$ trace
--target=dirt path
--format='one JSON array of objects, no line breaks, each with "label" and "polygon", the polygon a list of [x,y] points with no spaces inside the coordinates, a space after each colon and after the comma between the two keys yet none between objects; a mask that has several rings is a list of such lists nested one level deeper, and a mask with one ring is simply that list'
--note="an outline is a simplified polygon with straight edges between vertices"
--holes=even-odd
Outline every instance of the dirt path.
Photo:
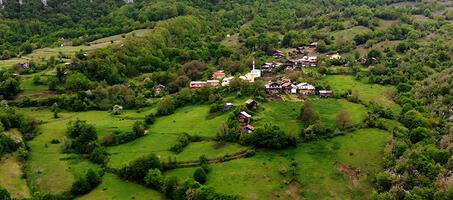
[{"label": "dirt path", "polygon": [[303,102],[304,100],[303,99],[299,99],[297,95],[292,94],[288,96],[290,97],[292,101],[297,102]]},{"label": "dirt path", "polygon": [[46,98],[50,96],[55,96],[60,95],[55,91],[45,90],[47,91],[42,92],[42,93],[26,95],[20,95],[15,98],[17,100],[23,99],[26,98]]},{"label": "dirt path", "polygon": [[336,168],[344,173],[345,173],[352,179],[354,187],[358,187],[360,183],[358,172],[355,168],[351,167],[349,167],[341,163],[337,162],[333,164]]}]

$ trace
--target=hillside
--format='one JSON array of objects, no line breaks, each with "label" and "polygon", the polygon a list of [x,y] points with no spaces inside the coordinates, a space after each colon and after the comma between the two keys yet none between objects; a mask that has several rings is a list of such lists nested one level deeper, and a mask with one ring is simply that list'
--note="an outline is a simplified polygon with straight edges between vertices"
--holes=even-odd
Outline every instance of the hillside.
[{"label": "hillside", "polygon": [[453,199],[453,38],[453,1],[353,0],[281,0],[265,1],[237,0],[233,1],[201,0],[0,0],[0,199],[60,200],[73,199],[167,199],[180,200],[299,199],[442,200]]}]

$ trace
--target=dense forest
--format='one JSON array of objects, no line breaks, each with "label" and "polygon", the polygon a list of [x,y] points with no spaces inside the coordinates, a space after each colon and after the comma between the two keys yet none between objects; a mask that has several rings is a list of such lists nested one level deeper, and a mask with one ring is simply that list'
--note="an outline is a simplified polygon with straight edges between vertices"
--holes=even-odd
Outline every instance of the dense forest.
[{"label": "dense forest", "polygon": [[[74,54],[27,62],[27,66],[17,63],[0,71],[0,94],[2,98],[0,113],[0,157],[17,151],[24,166],[30,165],[29,156],[35,150],[27,144],[42,133],[39,127],[47,124],[34,116],[23,115],[19,113],[31,108],[34,113],[49,110],[55,120],[68,113],[107,112],[124,120],[136,120],[130,128],[103,133],[89,120],[73,119],[64,125],[63,138],[52,140],[52,144],[62,144],[57,153],[80,157],[101,168],[78,174],[68,190],[43,195],[31,180],[26,182],[34,193],[32,199],[70,199],[88,194],[101,184],[105,173],[116,174],[121,180],[134,182],[152,189],[170,199],[241,199],[245,196],[226,193],[211,185],[209,179],[216,173],[211,164],[232,159],[254,157],[262,148],[271,151],[291,151],[305,145],[346,135],[357,130],[375,128],[390,133],[379,155],[382,160],[378,172],[370,172],[371,188],[365,198],[377,200],[453,199],[452,175],[453,161],[453,1],[353,0],[267,0],[263,1],[241,0],[137,0],[133,2],[116,0],[60,0],[37,1],[2,0],[0,8],[0,60],[23,58],[45,47],[56,48],[66,46],[90,45],[91,41],[120,34],[123,42],[88,51],[80,50]],[[212,137],[192,135],[189,130],[183,130],[169,150],[177,155],[191,144],[202,141],[215,141],[219,146],[229,143],[250,147],[241,154],[208,159],[203,155],[198,158],[193,178],[181,179],[166,175],[183,163],[151,154],[139,158],[117,168],[110,167],[109,163],[114,155],[108,149],[145,138],[161,118],[181,124],[176,117],[179,109],[206,105],[210,108],[206,120],[220,116],[226,116]],[[298,96],[305,101],[296,108],[280,107],[285,112],[300,112],[294,119],[302,129],[295,134],[286,133],[288,128],[276,122],[262,124],[267,114],[279,109],[235,105],[231,111],[224,110],[224,103],[251,98],[263,105],[273,105],[265,84],[287,77],[290,83],[306,82],[315,85],[317,90],[334,90],[333,98],[362,106],[366,111],[361,122],[353,125],[353,111],[346,109],[336,114],[336,125],[326,126],[324,112],[317,106],[315,94]],[[317,66],[294,71],[284,67],[291,59],[273,56],[279,50],[289,51],[316,43],[316,49],[304,48],[305,56],[317,55]],[[191,82],[213,79],[213,73],[219,71],[233,77],[227,87],[204,87],[195,90],[188,87]],[[239,78],[253,67],[266,65],[266,63],[285,63],[267,76],[251,81]],[[380,87],[394,88],[388,98],[391,103],[382,104],[377,97],[369,101],[363,97]],[[300,183],[301,174],[294,172],[301,167],[292,157],[288,169],[279,172],[291,183]],[[252,128],[253,133],[245,134],[237,118],[244,113],[257,119],[258,128]],[[356,83],[345,90],[336,90],[342,82],[333,83],[325,80],[340,76],[351,77]],[[138,118],[129,113],[124,118],[122,109],[140,112],[149,108],[153,110]],[[129,31],[149,29],[144,37],[125,36]],[[31,95],[25,92],[31,85],[47,95]],[[11,130],[17,130],[24,136],[23,140],[11,136]],[[11,195],[0,186],[0,197]],[[371,86],[369,90],[359,92],[361,85]],[[23,167],[25,174],[33,174],[29,167]],[[343,55],[337,59],[331,59],[334,54]]]}]

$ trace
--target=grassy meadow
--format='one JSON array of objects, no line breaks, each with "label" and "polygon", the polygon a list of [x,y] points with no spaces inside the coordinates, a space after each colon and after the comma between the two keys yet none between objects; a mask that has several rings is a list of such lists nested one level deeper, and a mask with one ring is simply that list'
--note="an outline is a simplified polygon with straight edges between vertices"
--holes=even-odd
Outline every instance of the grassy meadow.
[{"label": "grassy meadow", "polygon": [[115,199],[119,200],[124,199],[151,199],[156,200],[165,199],[160,193],[154,190],[148,188],[141,185],[126,182],[122,180],[115,175],[110,173],[106,173],[102,178],[102,183],[91,192],[76,199],[81,200],[111,200]]},{"label": "grassy meadow", "polygon": [[376,84],[367,84],[357,80],[353,76],[347,75],[328,75],[323,81],[327,82],[331,87],[334,92],[344,92],[350,89],[353,91],[358,88],[359,94],[359,99],[367,103],[371,101],[374,101],[387,108],[393,109],[395,113],[399,113],[401,111],[401,107],[392,100],[392,96],[395,92],[395,88],[391,86],[384,86]]},{"label": "grassy meadow", "polygon": [[3,156],[0,160],[0,186],[7,189],[11,194],[12,197],[17,198],[30,198],[30,191],[27,185],[26,180],[22,177],[23,173],[21,169],[22,165],[17,157],[17,152],[12,154],[8,154]]},{"label": "grassy meadow", "polygon": [[177,109],[174,114],[157,118],[156,122],[151,126],[149,130],[153,133],[181,133],[185,132],[191,135],[196,135],[204,137],[214,137],[216,132],[221,123],[227,120],[228,114],[221,115],[216,117],[212,119],[207,119],[209,112],[209,105],[198,105],[196,106],[188,106],[181,108]]},{"label": "grassy meadow", "polygon": [[140,29],[142,30],[137,30],[130,32],[126,34],[121,34],[103,38],[90,42],[86,45],[74,46],[68,45],[53,47],[48,47],[34,50],[31,54],[24,55],[21,57],[13,58],[6,60],[0,60],[0,69],[8,68],[21,62],[31,61],[40,62],[46,60],[53,56],[57,57],[61,53],[68,56],[73,56],[77,52],[81,50],[90,51],[96,49],[105,47],[111,44],[116,44],[122,42],[126,38],[130,36],[143,37],[147,35],[152,29]]},{"label": "grassy meadow", "polygon": [[[212,165],[208,177],[207,185],[211,185],[221,192],[240,195],[247,199],[283,199],[292,199],[296,196],[305,199],[363,199],[370,194],[372,174],[378,170],[382,160],[381,155],[388,133],[377,129],[362,129],[346,135],[326,140],[301,144],[296,147],[278,151],[267,150],[263,152],[259,150],[254,157]],[[279,171],[284,168],[288,170],[292,159],[297,163],[297,179],[299,183],[295,192],[288,183],[287,177],[283,176]],[[336,161],[360,170],[359,177],[359,186],[354,186],[350,177],[337,169],[334,165]],[[165,172],[166,176],[192,177],[195,168],[181,168]]]}]

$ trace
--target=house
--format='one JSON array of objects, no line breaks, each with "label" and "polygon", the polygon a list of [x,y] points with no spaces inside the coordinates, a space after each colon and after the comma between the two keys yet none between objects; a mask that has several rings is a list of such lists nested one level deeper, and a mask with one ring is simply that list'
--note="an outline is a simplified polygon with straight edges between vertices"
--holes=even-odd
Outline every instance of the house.
[{"label": "house", "polygon": [[223,110],[226,111],[231,110],[229,109],[233,108],[233,104],[229,102],[227,103],[225,103],[223,107]]},{"label": "house", "polygon": [[250,124],[246,124],[248,125],[244,126],[240,129],[241,133],[245,133],[249,134],[253,132],[255,128],[251,125]]},{"label": "house", "polygon": [[264,63],[261,67],[262,70],[268,72],[270,72],[274,70],[274,66],[273,63]]},{"label": "house", "polygon": [[207,83],[211,86],[215,87],[219,85],[220,83],[220,81],[218,80],[207,80]]},{"label": "house", "polygon": [[239,113],[237,117],[238,121],[242,124],[246,124],[250,123],[251,119],[251,115],[244,111],[243,111]]},{"label": "house", "polygon": [[219,70],[221,71],[214,72],[212,76],[213,79],[219,79],[219,80],[224,78],[225,76],[225,74],[223,70]]},{"label": "house", "polygon": [[206,81],[191,81],[189,85],[189,87],[193,90],[195,90],[201,88],[209,83],[205,82]]},{"label": "house", "polygon": [[335,59],[341,59],[342,58],[340,54],[339,53],[335,53],[335,54],[330,55],[329,59],[332,59],[330,60]]},{"label": "house", "polygon": [[303,67],[313,67],[317,65],[317,57],[315,56],[307,57],[309,56],[305,56],[301,59],[297,60],[297,64],[302,66]]},{"label": "house", "polygon": [[297,86],[289,82],[285,82],[287,83],[282,84],[282,90],[287,94],[296,94],[297,92]]},{"label": "house", "polygon": [[28,62],[22,62],[18,64],[18,68],[19,67],[23,69],[30,69],[30,63]]},{"label": "house", "polygon": [[309,50],[310,49],[314,49],[313,50],[317,48],[318,42],[314,42],[308,45]]},{"label": "house", "polygon": [[327,97],[325,98],[332,97],[333,96],[333,92],[329,90],[320,90],[319,93],[320,97]]},{"label": "house", "polygon": [[275,82],[271,82],[267,84],[266,83],[265,88],[267,93],[272,94],[278,94],[282,92],[282,86],[279,84]]},{"label": "house", "polygon": [[357,59],[356,58],[356,62],[362,65],[366,65],[367,59],[366,59],[362,57],[361,57]]},{"label": "house", "polygon": [[305,83],[301,83],[297,85],[296,85],[298,93],[304,95],[311,95],[315,94],[315,90],[316,88],[312,85],[308,83],[303,82]]},{"label": "house", "polygon": [[313,67],[317,65],[317,57],[315,56],[310,56],[312,57],[308,57],[308,61],[311,67]]},{"label": "house", "polygon": [[254,82],[254,80],[256,76],[250,73],[248,73],[244,76],[246,79],[241,78],[242,76],[240,78],[244,80],[248,80],[250,82]]},{"label": "house", "polygon": [[250,109],[257,109],[258,107],[258,103],[255,101],[251,99],[247,100],[245,103],[247,108]]},{"label": "house", "polygon": [[160,84],[156,86],[155,85],[155,90],[157,94],[159,94],[165,91],[166,87],[166,86]]},{"label": "house", "polygon": [[282,51],[279,50],[277,50],[275,51],[274,52],[272,56],[276,59],[279,59],[284,57],[284,55]]},{"label": "house", "polygon": [[235,78],[233,77],[226,77],[228,78],[224,78],[222,81],[222,86],[228,86],[231,80]]},{"label": "house", "polygon": [[74,69],[76,64],[75,63],[71,61],[72,62],[67,62],[65,63],[65,67],[69,69]]}]

